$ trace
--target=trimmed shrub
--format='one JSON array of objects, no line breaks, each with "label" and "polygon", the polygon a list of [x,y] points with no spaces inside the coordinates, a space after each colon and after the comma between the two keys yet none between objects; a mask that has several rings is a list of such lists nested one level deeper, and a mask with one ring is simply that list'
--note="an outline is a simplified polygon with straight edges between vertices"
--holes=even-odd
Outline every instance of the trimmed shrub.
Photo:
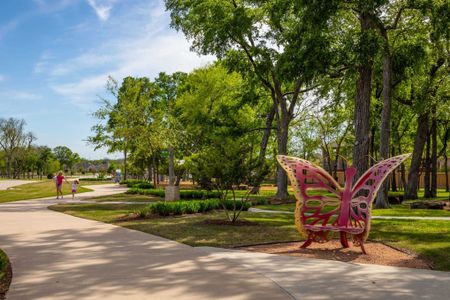
[{"label": "trimmed shrub", "polygon": [[[207,212],[212,210],[223,209],[222,203],[216,199],[211,199],[207,200],[178,201],[174,202],[163,202],[161,201],[151,204],[142,210],[147,210],[142,212],[140,210],[137,214],[140,216],[143,215],[147,215],[149,211],[155,214],[162,216],[190,214]],[[243,204],[239,201],[236,201],[236,206],[238,210],[243,205],[243,210],[247,210],[251,206],[251,202],[244,202]],[[233,209],[233,200],[228,200],[223,202],[223,203],[227,209]]]},{"label": "trimmed shrub", "polygon": [[152,183],[146,182],[141,182],[143,183],[138,183],[133,185],[133,188],[144,189],[154,189],[154,185]]},{"label": "trimmed shrub", "polygon": [[[145,184],[152,184],[144,180],[127,179],[129,180],[124,180],[120,182],[120,184],[125,185],[130,188],[137,187],[136,185],[144,183]],[[153,189],[153,184],[152,187]]]},{"label": "trimmed shrub", "polygon": [[[204,199],[219,198],[221,193],[216,192],[212,192],[193,190],[180,190],[180,199]],[[127,192],[129,194],[134,194],[151,195],[161,197],[165,197],[165,191],[162,189],[153,189],[153,185],[151,185],[151,188],[142,188],[135,185],[130,188]],[[150,184],[145,183],[145,186],[150,186]],[[139,185],[144,185],[144,183],[140,183]]]},{"label": "trimmed shrub", "polygon": [[81,178],[78,180],[83,181],[109,181],[108,179],[102,178],[98,177],[100,178]]},{"label": "trimmed shrub", "polygon": [[268,199],[266,198],[260,198],[252,200],[252,206],[261,205],[268,205],[269,203]]}]

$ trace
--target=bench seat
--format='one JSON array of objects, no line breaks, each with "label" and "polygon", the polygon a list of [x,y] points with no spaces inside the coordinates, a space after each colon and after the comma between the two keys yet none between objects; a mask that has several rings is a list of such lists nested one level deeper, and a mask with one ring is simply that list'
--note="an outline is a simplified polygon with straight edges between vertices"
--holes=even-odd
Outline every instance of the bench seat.
[{"label": "bench seat", "polygon": [[305,226],[304,224],[304,228],[308,230],[317,232],[318,231],[333,231],[346,232],[352,234],[359,234],[363,232],[364,228],[357,227],[337,226],[328,225],[324,226],[318,225],[310,225],[306,224]]}]

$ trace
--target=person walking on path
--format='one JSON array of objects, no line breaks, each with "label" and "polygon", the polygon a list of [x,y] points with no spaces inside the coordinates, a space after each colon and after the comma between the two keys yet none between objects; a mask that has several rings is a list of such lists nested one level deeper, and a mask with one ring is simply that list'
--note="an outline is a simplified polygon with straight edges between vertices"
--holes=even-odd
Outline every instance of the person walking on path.
[{"label": "person walking on path", "polygon": [[80,183],[78,179],[75,179],[72,183],[72,199],[74,199],[77,187],[78,184]]},{"label": "person walking on path", "polygon": [[63,181],[66,181],[64,182],[69,183],[65,178],[62,171],[59,171],[57,176],[56,177],[56,182],[57,198],[55,199],[59,199],[59,195],[61,195],[61,199],[63,199],[63,195],[62,188]]}]

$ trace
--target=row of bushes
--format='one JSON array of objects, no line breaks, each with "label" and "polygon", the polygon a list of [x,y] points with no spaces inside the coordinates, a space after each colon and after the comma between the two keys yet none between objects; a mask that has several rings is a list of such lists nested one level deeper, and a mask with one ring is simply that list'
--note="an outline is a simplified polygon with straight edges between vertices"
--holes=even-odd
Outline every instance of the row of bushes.
[{"label": "row of bushes", "polygon": [[120,183],[121,184],[125,185],[129,188],[144,189],[146,190],[149,189],[154,189],[154,185],[151,183],[147,181],[143,180],[125,180]]},{"label": "row of bushes", "polygon": [[[189,190],[180,190],[180,198],[183,199],[205,199],[220,198],[220,194],[219,192],[211,191]],[[134,187],[129,189],[126,193],[129,194],[134,194],[149,195],[161,197],[165,197],[165,191],[161,189],[144,189],[142,188]]]},{"label": "row of bushes", "polygon": [[81,178],[78,180],[83,181],[108,181],[111,179],[99,178]]},{"label": "row of bushes", "polygon": [[238,210],[242,208],[242,210],[247,211],[252,205],[251,201],[244,202],[238,201],[234,202],[233,200],[220,201],[216,199],[211,199],[207,200],[180,201],[172,202],[157,202],[149,205],[136,213],[141,217],[146,217],[149,213],[156,214],[163,216],[175,215],[190,214],[207,212],[212,210],[223,209],[223,204],[228,210],[232,210],[235,204]]}]

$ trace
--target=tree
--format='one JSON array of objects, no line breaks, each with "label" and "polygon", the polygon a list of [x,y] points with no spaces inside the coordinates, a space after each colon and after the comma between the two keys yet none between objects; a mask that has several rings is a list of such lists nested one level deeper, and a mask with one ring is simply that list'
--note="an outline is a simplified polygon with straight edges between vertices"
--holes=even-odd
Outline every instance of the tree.
[{"label": "tree", "polygon": [[58,146],[53,149],[53,154],[63,167],[65,171],[72,171],[73,166],[77,163],[81,161],[81,160],[80,156],[76,153],[72,152],[68,147],[64,146]]},{"label": "tree", "polygon": [[183,134],[183,130],[179,124],[177,118],[176,103],[179,87],[183,82],[187,75],[181,72],[177,72],[171,75],[169,75],[161,72],[155,80],[155,84],[157,88],[156,96],[156,100],[159,104],[162,115],[160,119],[163,123],[161,127],[165,129],[165,141],[166,141],[169,154],[169,185],[179,185],[179,180],[176,180],[175,175],[175,151],[178,146],[182,144],[180,140]]},{"label": "tree", "polygon": [[124,155],[124,181],[127,177],[127,159],[130,149],[141,134],[140,130],[146,126],[148,120],[145,117],[150,104],[150,99],[156,90],[147,77],[139,78],[128,77],[124,78],[120,88],[114,79],[110,77],[107,83],[107,89],[115,99],[114,102],[103,98],[103,106],[93,114],[100,122],[91,129],[94,133],[93,136],[88,137],[88,142],[96,147],[95,149],[106,147],[110,153],[122,151]]},{"label": "tree", "polygon": [[[326,68],[330,48],[326,40],[327,16],[332,10],[334,3],[326,1],[314,8],[318,11],[313,15],[311,11],[304,7],[302,1],[287,1],[275,0],[262,2],[258,1],[192,0],[165,0],[166,8],[171,12],[172,26],[178,30],[182,30],[192,42],[192,48],[201,54],[214,54],[220,58],[226,58],[231,69],[238,71],[245,77],[257,79],[271,96],[274,112],[267,113],[267,128],[271,127],[271,118],[276,117],[278,154],[287,154],[289,126],[293,118],[296,106],[301,99],[302,92],[311,88],[314,77]],[[277,198],[287,198],[287,178],[282,168],[278,167],[277,176]],[[262,155],[265,151],[264,143],[261,143]]]},{"label": "tree", "polygon": [[17,154],[20,150],[25,148],[29,148],[34,140],[35,140],[35,136],[30,132],[25,132],[25,126],[26,124],[24,120],[10,118],[8,119],[0,119],[0,146],[4,153],[6,161],[6,167],[7,175],[10,179],[13,175],[12,170],[12,166],[14,159],[18,158]]}]

